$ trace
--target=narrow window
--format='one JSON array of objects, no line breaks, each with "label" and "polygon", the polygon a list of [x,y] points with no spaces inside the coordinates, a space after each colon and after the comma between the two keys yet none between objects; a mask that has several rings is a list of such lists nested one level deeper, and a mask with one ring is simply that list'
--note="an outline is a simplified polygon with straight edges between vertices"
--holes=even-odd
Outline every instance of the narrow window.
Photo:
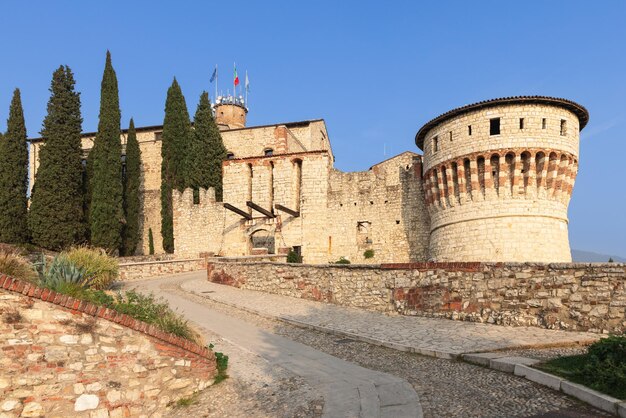
[{"label": "narrow window", "polygon": [[519,121],[519,128],[520,130],[524,129],[524,118],[520,118]]},{"label": "narrow window", "polygon": [[273,149],[269,148],[268,148],[264,150],[264,155],[267,156],[272,156],[273,154]]},{"label": "narrow window", "polygon": [[472,134],[472,126],[470,125],[468,125],[468,135],[471,136]]},{"label": "narrow window", "polygon": [[560,135],[563,136],[567,135],[567,121],[563,119],[562,118],[560,125]]},{"label": "narrow window", "polygon": [[542,121],[542,129],[546,129],[547,123],[546,118],[543,118]]},{"label": "narrow window", "polygon": [[154,133],[154,137],[155,141],[158,141],[162,140],[162,132],[160,131]]},{"label": "narrow window", "polygon": [[490,135],[499,135],[500,133],[500,118],[494,118],[490,119]]},{"label": "narrow window", "polygon": [[449,131],[449,140],[452,141],[453,139],[453,132],[451,131]]},{"label": "narrow window", "polygon": [[438,150],[438,137],[436,136],[434,137],[433,138],[433,152],[437,152]]}]

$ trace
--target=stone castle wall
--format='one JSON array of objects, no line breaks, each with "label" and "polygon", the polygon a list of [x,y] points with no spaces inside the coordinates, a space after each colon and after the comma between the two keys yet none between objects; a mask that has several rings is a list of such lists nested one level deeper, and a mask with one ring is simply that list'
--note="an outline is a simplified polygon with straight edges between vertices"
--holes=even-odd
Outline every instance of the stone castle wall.
[{"label": "stone castle wall", "polygon": [[146,416],[160,416],[168,403],[191,396],[194,392],[212,384],[217,373],[214,354],[209,350],[124,315],[39,288],[2,276],[0,280],[0,346],[3,354],[0,358],[0,396],[3,414],[10,416],[62,416],[83,417],[104,416],[111,417]]},{"label": "stone castle wall", "polygon": [[388,313],[395,312],[405,315],[427,316],[514,326],[535,326],[545,328],[587,331],[599,333],[623,333],[626,329],[626,265],[609,263],[603,264],[475,263],[430,263],[363,265],[313,265],[273,263],[249,263],[212,260],[207,265],[208,280],[247,289],[338,304],[346,306]]},{"label": "stone castle wall", "polygon": [[[335,261],[342,256],[357,263],[404,262],[411,260],[426,260],[428,249],[429,221],[423,197],[421,156],[407,152],[374,166],[369,171],[348,173],[331,170],[329,182],[330,186],[328,206],[328,228],[330,261]],[[368,250],[373,250],[374,257],[366,259],[363,254]]]},{"label": "stone castle wall", "polygon": [[[430,259],[441,261],[571,261],[567,230],[567,209],[578,167],[579,122],[575,113],[555,105],[525,104],[521,105],[501,105],[464,113],[436,125],[428,132],[424,143],[425,197],[431,221]],[[500,134],[490,135],[490,119],[500,118]]]}]

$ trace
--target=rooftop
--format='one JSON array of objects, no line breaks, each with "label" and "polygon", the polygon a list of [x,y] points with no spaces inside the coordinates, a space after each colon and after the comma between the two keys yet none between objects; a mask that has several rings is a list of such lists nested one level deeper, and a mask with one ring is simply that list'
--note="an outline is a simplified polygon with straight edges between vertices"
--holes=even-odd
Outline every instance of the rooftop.
[{"label": "rooftop", "polygon": [[562,107],[575,113],[579,120],[581,130],[585,127],[589,119],[589,114],[586,108],[575,102],[566,99],[543,96],[515,96],[511,97],[497,98],[475,103],[456,108],[442,114],[423,125],[416,135],[415,140],[417,146],[423,150],[423,145],[426,134],[435,126],[445,121],[467,112],[474,111],[490,107],[513,104],[544,104]]}]

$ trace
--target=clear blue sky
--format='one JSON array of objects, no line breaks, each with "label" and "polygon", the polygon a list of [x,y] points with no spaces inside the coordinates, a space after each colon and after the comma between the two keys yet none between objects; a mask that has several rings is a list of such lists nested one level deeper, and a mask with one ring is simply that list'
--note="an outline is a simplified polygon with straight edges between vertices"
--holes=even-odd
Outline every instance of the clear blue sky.
[{"label": "clear blue sky", "polygon": [[397,2],[367,1],[263,2],[163,1],[3,1],[0,10],[0,129],[4,130],[12,91],[21,88],[29,136],[38,136],[45,113],[51,74],[61,63],[72,67],[82,96],[83,130],[92,132],[97,126],[99,89],[106,50],[110,48],[118,77],[124,126],[132,115],[138,126],[162,123],[166,90],[175,75],[179,80],[192,115],[202,89],[210,90],[209,77],[215,64],[220,65],[220,87],[225,90],[232,74],[232,63],[236,60],[240,76],[248,69],[251,85],[249,125],[325,118],[340,170],[364,170],[384,158],[385,143],[388,156],[407,150],[417,151],[413,137],[422,124],[449,109],[480,100],[504,96],[537,94],[569,98],[587,107],[591,115],[589,126],[582,132],[580,170],[570,208],[570,239],[573,248],[626,256],[626,196],[622,168],[626,148],[626,1],[526,1],[522,2],[480,1]]}]

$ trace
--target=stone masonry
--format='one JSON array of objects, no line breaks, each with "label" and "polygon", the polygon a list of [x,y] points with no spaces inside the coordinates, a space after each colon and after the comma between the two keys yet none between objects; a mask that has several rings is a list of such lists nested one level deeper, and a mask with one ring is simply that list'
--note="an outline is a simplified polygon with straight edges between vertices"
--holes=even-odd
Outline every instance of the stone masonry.
[{"label": "stone masonry", "polygon": [[4,276],[0,276],[0,387],[0,415],[8,417],[40,417],[47,416],[98,417],[161,416],[165,406],[212,384],[217,373],[214,354],[209,350],[124,315]]},{"label": "stone masonry", "polygon": [[[245,127],[247,110],[241,103],[217,103],[214,113],[229,155],[223,166],[223,202],[217,201],[213,190],[201,190],[199,198],[194,200],[191,190],[173,193],[175,254],[179,258],[197,258],[202,253],[230,256],[299,253],[305,263],[329,263],[343,257],[358,263],[437,261],[570,262],[571,258],[568,237],[567,210],[578,168],[579,132],[589,120],[587,110],[572,101],[540,96],[524,96],[490,100],[451,110],[425,124],[416,135],[416,143],[424,152],[423,156],[407,151],[375,165],[363,172],[344,173],[334,168],[334,158],[324,120],[317,120],[250,127]],[[148,234],[152,229],[156,254],[163,252],[160,234],[161,125],[136,129],[142,153],[142,200],[140,253],[148,253]],[[30,146],[32,187],[38,163],[38,154],[44,139],[33,139]],[[83,134],[83,148],[86,156],[93,144],[94,133]]]},{"label": "stone masonry", "polygon": [[534,326],[552,329],[562,329],[603,333],[621,333],[626,331],[626,265],[610,263],[602,264],[478,263],[428,263],[361,265],[311,265],[276,263],[248,263],[232,260],[224,262],[217,258],[208,263],[207,272],[209,281],[242,288],[381,312],[446,318],[458,320],[516,326]]},{"label": "stone masonry", "polygon": [[453,110],[426,124],[417,134],[416,142],[424,151],[424,175],[426,200],[431,222],[429,249],[430,258],[437,261],[513,261],[570,262],[571,258],[568,236],[567,209],[578,167],[579,130],[583,128],[588,118],[588,112],[579,105],[565,100],[542,97],[515,97],[486,101]]}]

